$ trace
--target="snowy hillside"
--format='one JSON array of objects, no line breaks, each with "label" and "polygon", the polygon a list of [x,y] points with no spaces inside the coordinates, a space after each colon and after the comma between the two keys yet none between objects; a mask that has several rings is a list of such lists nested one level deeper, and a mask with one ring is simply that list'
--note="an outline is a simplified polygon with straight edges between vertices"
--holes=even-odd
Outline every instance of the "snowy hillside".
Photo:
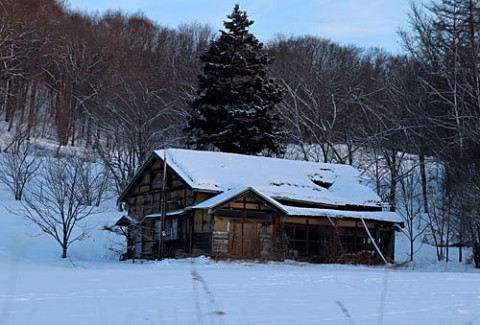
[{"label": "snowy hillside", "polygon": [[[73,244],[69,252],[70,258],[65,260],[59,258],[61,251],[58,245],[48,237],[38,236],[38,229],[10,211],[20,206],[2,183],[0,190],[0,324],[22,325],[27,324],[170,324],[370,324],[374,323],[399,324],[480,324],[480,274],[469,266],[454,264],[433,264],[434,254],[428,246],[423,246],[414,263],[406,267],[374,267],[335,265],[317,265],[294,263],[215,262],[204,258],[141,263],[121,262],[110,248],[115,247],[120,239],[100,229],[106,224],[110,224],[120,217],[112,200],[102,206],[103,213],[89,217],[88,222],[94,229],[89,238]],[[399,235],[397,247],[397,260],[406,260],[407,242]]]}]

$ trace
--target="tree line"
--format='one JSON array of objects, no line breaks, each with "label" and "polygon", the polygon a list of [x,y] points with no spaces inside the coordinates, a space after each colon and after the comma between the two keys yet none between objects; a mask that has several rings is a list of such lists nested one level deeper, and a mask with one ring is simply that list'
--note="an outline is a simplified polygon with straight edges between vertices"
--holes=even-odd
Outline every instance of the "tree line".
[{"label": "tree line", "polygon": [[[409,15],[409,27],[399,32],[399,40],[406,51],[396,56],[381,49],[346,46],[315,36],[291,37],[280,36],[266,42],[260,50],[274,59],[268,66],[268,73],[283,90],[283,98],[275,107],[275,114],[282,122],[286,137],[281,137],[284,155],[291,158],[352,164],[361,170],[381,197],[403,216],[406,224],[405,231],[412,244],[421,239],[437,246],[437,260],[449,259],[450,247],[472,246],[476,266],[480,267],[480,77],[480,0],[437,0],[426,6],[412,6]],[[0,0],[0,115],[4,128],[17,137],[52,139],[60,145],[82,146],[96,153],[110,170],[120,191],[152,149],[169,146],[184,147],[189,145],[187,123],[196,113],[190,104],[197,99],[198,76],[202,73],[202,63],[199,59],[219,37],[210,27],[198,24],[186,24],[175,29],[164,27],[139,14],[129,15],[114,10],[101,15],[73,12],[56,0]]]},{"label": "tree line", "polygon": [[199,64],[197,57],[213,37],[213,32],[209,27],[196,24],[187,24],[175,29],[162,27],[140,14],[130,15],[114,11],[99,15],[88,15],[67,10],[60,2],[53,0],[1,0],[0,5],[0,59],[2,72],[0,78],[0,113],[8,131],[20,137],[53,139],[60,145],[82,146],[94,149],[106,159],[110,159],[108,152],[122,153],[112,164],[121,168],[116,184],[120,189],[152,148],[169,145],[181,145],[183,122],[187,114],[184,103],[193,91]]}]

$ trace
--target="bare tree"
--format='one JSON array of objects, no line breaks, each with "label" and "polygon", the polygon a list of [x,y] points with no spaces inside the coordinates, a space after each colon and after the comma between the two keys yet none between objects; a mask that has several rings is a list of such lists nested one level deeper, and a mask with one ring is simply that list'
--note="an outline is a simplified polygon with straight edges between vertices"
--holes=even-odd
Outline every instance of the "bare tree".
[{"label": "bare tree", "polygon": [[85,205],[92,206],[99,206],[101,202],[112,197],[113,197],[112,185],[111,174],[107,167],[103,164],[99,162],[87,163],[91,166],[85,169],[79,176],[79,191]]},{"label": "bare tree", "polygon": [[297,146],[306,160],[314,159],[319,161],[330,162],[352,163],[350,154],[345,155],[339,148],[338,143],[351,143],[351,124],[355,124],[354,112],[355,108],[354,97],[357,92],[364,88],[363,64],[360,49],[353,47],[343,47],[330,41],[314,37],[288,38],[280,37],[269,45],[269,49],[277,59],[272,66],[275,75],[281,82],[286,91],[286,95],[279,108],[283,118],[290,132],[290,142]]},{"label": "bare tree", "polygon": [[101,201],[104,182],[98,181],[97,176],[93,177],[88,173],[92,173],[90,164],[83,158],[76,155],[58,159],[50,158],[45,160],[41,173],[27,186],[22,203],[23,208],[19,212],[40,228],[41,232],[53,238],[62,248],[62,258],[67,258],[67,251],[71,244],[86,237],[91,229],[80,222],[86,218],[96,212],[97,207],[85,201],[84,192],[85,187],[89,187],[91,197],[98,197]]},{"label": "bare tree", "polygon": [[422,236],[426,230],[426,224],[422,218],[422,199],[420,181],[420,176],[416,170],[414,170],[398,180],[400,189],[399,192],[398,212],[405,221],[405,227],[403,231],[410,243],[410,261],[413,261],[415,250],[414,245],[418,238]]},{"label": "bare tree", "polygon": [[31,152],[31,147],[28,141],[24,138],[20,138],[14,144],[10,153],[3,153],[0,157],[0,164],[1,168],[0,175],[0,182],[4,183],[12,192],[14,195],[16,201],[21,201],[24,189],[27,184],[33,177],[41,164],[34,157],[30,156]]},{"label": "bare tree", "polygon": [[127,16],[117,12],[111,12],[103,16],[95,30],[106,47],[108,54],[109,76],[99,88],[95,107],[89,106],[87,110],[90,120],[96,129],[94,136],[94,147],[114,178],[119,192],[123,190],[135,171],[153,149],[164,146],[180,146],[185,137],[183,130],[188,113],[185,103],[189,93],[193,93],[193,86],[200,68],[197,56],[201,48],[207,45],[212,36],[211,30],[207,26],[197,25],[182,25],[178,32],[159,26],[142,15]]},{"label": "bare tree", "polygon": [[436,247],[436,257],[438,261],[441,261],[447,259],[447,255],[452,216],[454,214],[452,193],[450,191],[448,187],[448,182],[445,178],[445,168],[440,164],[437,166],[430,166],[429,176],[427,180],[427,194],[429,198],[428,205],[428,213],[423,213],[427,221],[427,229],[425,235],[425,241]]},{"label": "bare tree", "polygon": [[[440,240],[437,245],[444,245],[446,258],[448,261],[448,248],[451,243],[460,247],[465,244],[472,245],[475,256],[480,256],[480,250],[475,253],[478,242],[478,236],[474,236],[480,228],[477,216],[479,197],[472,182],[480,169],[478,154],[480,147],[479,125],[480,115],[480,81],[478,67],[479,31],[478,27],[480,2],[476,0],[438,0],[421,8],[413,5],[410,17],[411,30],[400,33],[405,47],[415,59],[422,64],[421,88],[428,96],[428,135],[435,140],[433,153],[443,166],[443,199],[436,201],[443,206],[432,206],[432,211],[426,199],[425,212],[433,215],[428,219],[439,223],[430,227],[434,239]],[[438,254],[439,259],[444,257]],[[475,266],[480,266],[480,261]]]}]

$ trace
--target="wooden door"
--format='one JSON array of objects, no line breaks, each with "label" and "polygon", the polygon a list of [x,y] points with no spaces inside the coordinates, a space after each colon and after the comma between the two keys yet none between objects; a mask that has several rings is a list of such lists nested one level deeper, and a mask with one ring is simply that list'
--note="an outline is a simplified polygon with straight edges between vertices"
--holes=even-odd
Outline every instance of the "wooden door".
[{"label": "wooden door", "polygon": [[229,238],[228,245],[228,252],[231,256],[240,258],[242,255],[242,242],[243,232],[242,223],[237,221],[232,221],[230,224]]},{"label": "wooden door", "polygon": [[228,251],[231,256],[239,258],[253,258],[258,257],[259,248],[258,233],[258,222],[250,222],[234,221],[231,223],[231,227],[229,235],[229,247]]},{"label": "wooden door", "polygon": [[259,237],[258,230],[258,222],[244,222],[243,225],[243,245],[242,258],[254,258],[258,257],[259,248],[259,244],[258,237]]}]

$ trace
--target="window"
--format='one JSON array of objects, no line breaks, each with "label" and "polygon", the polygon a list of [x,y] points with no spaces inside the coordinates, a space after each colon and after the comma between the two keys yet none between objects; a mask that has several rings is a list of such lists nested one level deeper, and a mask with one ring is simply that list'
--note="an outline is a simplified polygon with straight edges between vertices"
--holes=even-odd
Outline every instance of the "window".
[{"label": "window", "polygon": [[262,221],[272,221],[273,217],[273,216],[272,212],[262,211],[246,211],[246,218],[248,219]]},{"label": "window", "polygon": [[333,236],[334,227],[328,227],[315,225],[299,224],[286,224],[284,227],[285,233],[288,239],[288,254],[296,258],[314,260],[320,262],[332,262],[333,246],[335,243],[335,239]]},{"label": "window", "polygon": [[163,173],[159,172],[152,172],[151,177],[151,188],[154,189],[162,189],[163,185]]},{"label": "window", "polygon": [[242,211],[238,210],[219,210],[215,212],[215,214],[216,216],[223,217],[231,218],[240,219],[242,218]]},{"label": "window", "polygon": [[[154,190],[161,190],[163,187],[163,172],[158,170],[153,170],[150,175],[151,185],[151,189]],[[170,173],[167,173],[166,178],[166,185],[165,183],[166,188],[172,187],[173,183],[172,177]]]}]

